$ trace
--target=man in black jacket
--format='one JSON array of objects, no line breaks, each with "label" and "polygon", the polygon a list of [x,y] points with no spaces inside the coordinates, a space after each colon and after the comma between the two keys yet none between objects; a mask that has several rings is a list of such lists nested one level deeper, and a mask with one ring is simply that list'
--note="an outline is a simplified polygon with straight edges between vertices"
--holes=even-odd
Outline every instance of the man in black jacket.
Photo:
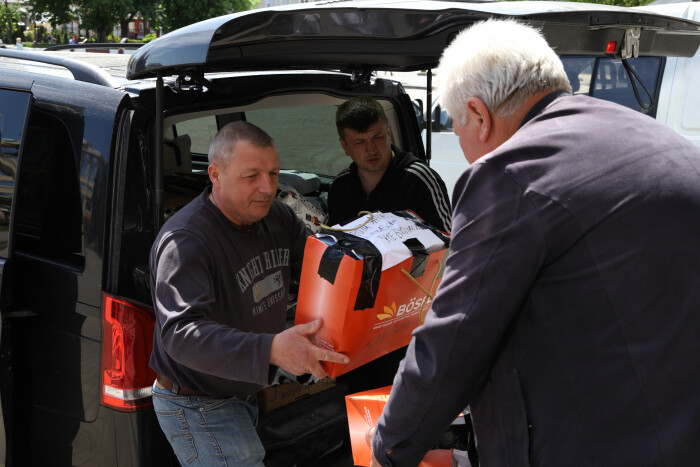
[{"label": "man in black jacket", "polygon": [[360,211],[378,211],[387,212],[410,209],[417,214],[428,224],[446,232],[451,230],[451,211],[448,194],[444,183],[436,172],[412,154],[401,151],[393,145],[387,117],[381,105],[374,98],[362,96],[351,99],[342,104],[336,112],[336,122],[341,144],[345,152],[353,161],[349,167],[338,174],[330,186],[328,198],[329,215],[328,224],[332,225],[344,222],[357,216]]},{"label": "man in black jacket", "polygon": [[[400,151],[391,141],[391,130],[384,110],[378,101],[370,97],[363,96],[350,99],[341,105],[336,112],[336,124],[342,146],[345,152],[353,161],[349,167],[338,174],[330,186],[328,198],[329,225],[341,224],[356,217],[360,211],[375,211],[388,212],[410,209],[423,219],[425,223],[449,233],[451,229],[451,210],[445,184],[436,172],[412,154]],[[376,360],[370,362],[340,377],[348,386],[350,393],[391,385],[401,359],[405,356],[406,347],[402,347]]]},{"label": "man in black jacket", "polygon": [[654,119],[625,107],[583,95],[573,95],[561,61],[537,30],[514,21],[492,20],[477,24],[461,33],[443,54],[439,67],[441,103],[453,118],[461,146],[470,165],[454,187],[454,226],[445,273],[424,324],[416,330],[373,436],[374,466],[417,466],[442,431],[466,405],[470,406],[481,466],[695,466],[700,458],[700,338],[700,247],[700,151],[693,144]]}]

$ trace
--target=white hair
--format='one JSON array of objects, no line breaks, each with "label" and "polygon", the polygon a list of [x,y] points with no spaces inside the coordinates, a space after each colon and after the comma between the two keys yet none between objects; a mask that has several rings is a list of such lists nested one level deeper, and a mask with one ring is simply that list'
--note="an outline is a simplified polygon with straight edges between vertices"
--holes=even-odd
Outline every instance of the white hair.
[{"label": "white hair", "polygon": [[513,20],[500,20],[490,19],[476,24],[460,33],[444,51],[440,61],[437,73],[438,88],[441,106],[461,125],[466,124],[467,114],[465,104],[469,97],[479,97],[491,112],[506,117],[516,111],[525,100],[541,91],[572,90],[560,59],[538,30]]}]

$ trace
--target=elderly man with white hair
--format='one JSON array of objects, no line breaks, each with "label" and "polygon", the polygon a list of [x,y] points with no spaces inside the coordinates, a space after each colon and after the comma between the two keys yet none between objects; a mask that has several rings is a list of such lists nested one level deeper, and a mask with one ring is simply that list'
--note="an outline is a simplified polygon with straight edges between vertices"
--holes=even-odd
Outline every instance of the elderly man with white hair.
[{"label": "elderly man with white hair", "polygon": [[462,150],[471,164],[455,187],[451,252],[443,279],[424,325],[416,330],[373,438],[374,465],[415,467],[459,412],[470,406],[481,466],[691,466],[700,460],[700,272],[700,151],[673,131],[641,113],[586,96],[573,96],[560,60],[537,30],[512,20],[488,20],[462,32],[444,52],[438,72],[443,106],[453,117]]}]

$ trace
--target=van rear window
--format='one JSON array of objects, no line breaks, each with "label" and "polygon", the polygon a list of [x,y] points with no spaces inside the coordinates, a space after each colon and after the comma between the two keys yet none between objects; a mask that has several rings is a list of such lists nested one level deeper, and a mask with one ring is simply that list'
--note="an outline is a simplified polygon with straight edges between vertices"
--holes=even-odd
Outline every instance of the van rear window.
[{"label": "van rear window", "polygon": [[635,82],[640,99],[637,98],[630,77],[621,60],[601,57],[583,56],[562,56],[561,59],[570,81],[574,94],[586,94],[623,105],[632,109],[654,116],[656,109],[652,104],[650,97],[644,89],[644,85],[648,89],[655,102],[658,96],[658,85],[665,60],[661,57],[637,57],[639,58],[626,60],[638,77]]},{"label": "van rear window", "polygon": [[192,171],[206,169],[206,157],[210,143],[220,126],[230,121],[244,119],[264,129],[274,140],[279,156],[281,169],[312,173],[331,178],[348,166],[351,161],[346,157],[338,140],[338,135],[335,124],[335,114],[337,107],[333,105],[310,105],[254,109],[218,116],[213,115],[182,121],[167,129],[166,139],[188,135],[192,160]]},{"label": "van rear window", "polygon": [[251,110],[246,112],[246,119],[252,123],[258,125],[270,134],[275,141],[280,159],[281,169],[297,170],[332,177],[348,166],[351,161],[346,157],[338,140],[338,135],[335,123],[335,114],[337,107],[333,105],[313,105]]}]

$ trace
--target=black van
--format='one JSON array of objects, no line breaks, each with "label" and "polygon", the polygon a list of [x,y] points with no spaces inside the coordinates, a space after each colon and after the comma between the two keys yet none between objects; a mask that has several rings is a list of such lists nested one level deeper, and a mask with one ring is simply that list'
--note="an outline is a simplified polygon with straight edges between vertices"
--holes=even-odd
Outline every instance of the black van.
[{"label": "black van", "polygon": [[[399,82],[378,78],[375,72],[429,70],[436,66],[442,50],[459,30],[488,17],[516,17],[539,26],[559,53],[631,57],[635,54],[693,56],[700,42],[700,24],[622,8],[576,3],[502,2],[478,4],[424,1],[408,2],[335,2],[256,10],[212,19],[172,32],[131,54],[122,78],[74,58],[85,53],[0,50],[0,308],[2,315],[0,386],[7,435],[8,465],[172,465],[176,461],[157,424],[149,396],[154,373],[148,366],[154,323],[149,287],[148,252],[159,228],[172,213],[199,194],[208,181],[206,155],[210,139],[223,124],[244,119],[260,125],[276,139],[283,174],[308,176],[315,183],[305,184],[302,195],[322,199],[332,177],[349,164],[338,142],[334,124],[335,106],[357,94],[375,96],[387,110],[395,145],[426,159],[412,102]],[[329,465],[318,459],[347,442],[343,385],[262,415],[260,430],[268,452],[267,465]]]}]

